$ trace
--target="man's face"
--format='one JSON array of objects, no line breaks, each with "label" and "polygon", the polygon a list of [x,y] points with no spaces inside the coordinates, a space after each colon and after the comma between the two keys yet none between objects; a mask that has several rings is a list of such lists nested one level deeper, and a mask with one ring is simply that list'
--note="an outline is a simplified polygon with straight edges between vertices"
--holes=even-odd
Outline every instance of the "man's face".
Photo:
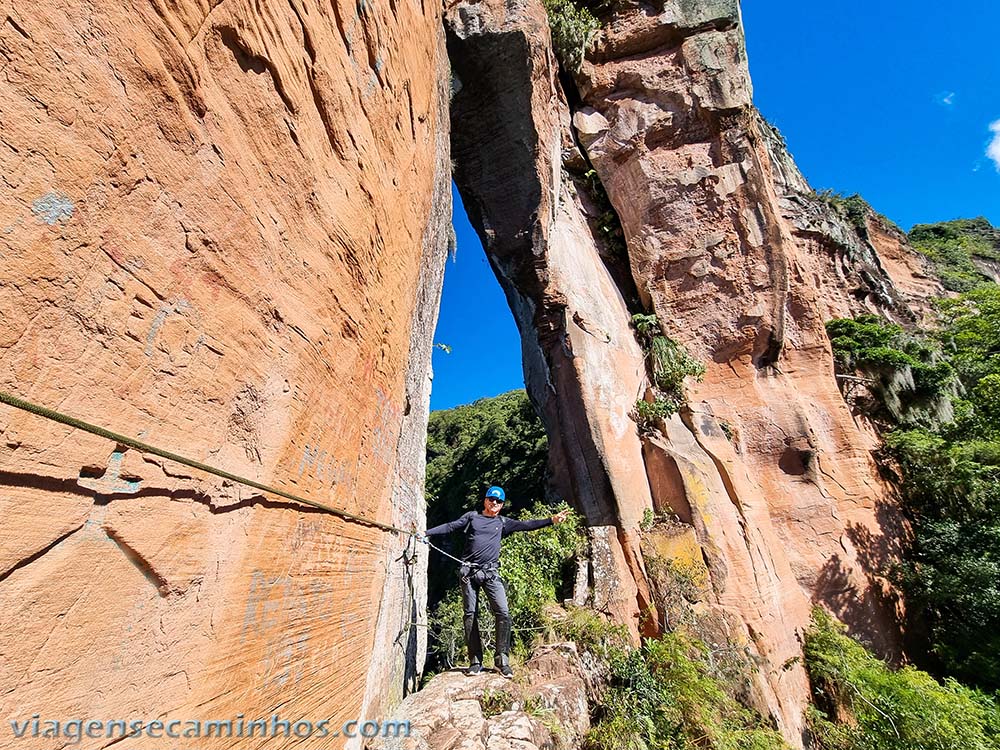
[{"label": "man's face", "polygon": [[484,514],[490,517],[493,517],[499,514],[503,507],[503,501],[500,500],[494,497],[485,497]]}]

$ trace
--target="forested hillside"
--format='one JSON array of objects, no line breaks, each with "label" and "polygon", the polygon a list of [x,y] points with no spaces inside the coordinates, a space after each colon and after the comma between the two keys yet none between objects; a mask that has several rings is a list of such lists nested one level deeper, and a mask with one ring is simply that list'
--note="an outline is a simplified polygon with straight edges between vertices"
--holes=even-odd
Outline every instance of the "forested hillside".
[{"label": "forested hillside", "polygon": [[981,219],[918,226],[909,234],[917,249],[929,256],[946,287],[966,290],[935,302],[939,322],[934,328],[907,331],[875,316],[830,321],[827,326],[840,372],[862,378],[842,381],[857,412],[872,419],[883,432],[886,446],[882,459],[895,476],[914,535],[901,564],[888,571],[907,594],[912,659],[928,668],[989,690],[1000,689],[1000,287],[979,269],[1000,251],[1000,234]]}]

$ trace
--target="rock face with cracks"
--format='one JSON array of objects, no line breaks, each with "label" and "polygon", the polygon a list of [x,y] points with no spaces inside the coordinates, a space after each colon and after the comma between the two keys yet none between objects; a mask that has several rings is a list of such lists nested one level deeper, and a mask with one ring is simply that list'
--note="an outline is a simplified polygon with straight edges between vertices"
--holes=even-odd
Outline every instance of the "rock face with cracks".
[{"label": "rock face with cracks", "polygon": [[[537,0],[449,0],[444,11],[450,81],[439,6],[420,2],[180,2],[127,5],[43,1],[30,7],[9,2],[0,13],[0,252],[0,388],[177,453],[398,526],[420,524],[430,351],[450,227],[448,88],[455,180],[520,327],[528,391],[550,434],[553,492],[574,502],[591,527],[589,603],[630,626],[635,637],[699,618],[753,658],[750,698],[797,745],[807,693],[798,640],[814,602],[824,603],[886,655],[898,653],[895,601],[876,573],[892,560],[902,536],[890,494],[870,456],[874,437],[853,420],[838,390],[823,324],[830,317],[877,311],[903,322],[922,317],[937,287],[899,233],[869,211],[851,213],[811,192],[775,132],[754,109],[736,0],[618,4],[574,75],[558,71],[544,9]],[[421,558],[413,562],[402,538],[251,490],[4,407],[0,411],[0,712],[4,721],[33,715],[223,720],[238,716],[347,720],[377,716],[412,687],[423,650]],[[663,330],[707,366],[687,409],[639,433],[632,410],[652,392],[646,359],[629,319],[654,312]],[[544,726],[513,715],[508,729],[527,743],[549,743]],[[667,562],[683,565],[697,585],[677,594]],[[668,528],[639,529],[647,510],[675,517]],[[445,740],[458,712],[439,705]],[[486,731],[492,724],[467,701],[468,717]],[[296,747],[326,747],[322,737],[306,737]],[[230,746],[229,738],[201,739],[203,747]],[[581,699],[571,679],[562,698]],[[283,735],[258,746],[286,746]]]},{"label": "rock face with cracks", "polygon": [[[420,523],[431,344],[450,229],[447,67],[439,7],[421,2],[282,2],[58,3],[6,3],[0,13],[0,256],[0,389],[197,460],[400,527]],[[245,717],[343,721],[379,714],[413,683],[421,645],[411,624],[425,575],[405,564],[405,538],[289,502],[0,406],[0,718],[87,718],[223,720]],[[198,747],[230,746],[234,740],[201,738]],[[329,747],[315,736],[295,741],[297,747]],[[18,742],[26,750],[52,741],[28,736]],[[175,746],[178,740],[144,738],[149,747]],[[111,740],[83,737],[80,747],[102,747]],[[288,747],[284,735],[254,746]]]},{"label": "rock face with cracks", "polygon": [[[661,581],[650,575],[638,523],[647,509],[674,516],[691,528],[708,581],[711,622],[756,663],[750,698],[794,744],[801,744],[807,689],[798,642],[813,603],[823,603],[887,656],[899,654],[896,602],[878,574],[897,552],[903,533],[888,488],[871,457],[872,435],[854,421],[838,389],[824,323],[832,317],[877,311],[904,322],[915,319],[935,287],[913,250],[869,210],[859,219],[812,192],[786,152],[782,139],[754,109],[737,2],[621,4],[608,16],[574,80],[558,77],[543,9],[538,3],[461,2],[449,4],[446,19],[453,73],[452,136],[456,183],[520,327],[528,391],[547,425],[555,492],[578,504],[592,528],[593,605],[649,634],[669,626]],[[691,406],[641,437],[628,414],[650,385],[641,349],[628,322],[635,312],[655,313],[665,333],[707,366],[703,382],[690,384]],[[617,214],[628,251],[608,243],[592,182],[596,174]],[[879,255],[894,241],[891,259]]]}]

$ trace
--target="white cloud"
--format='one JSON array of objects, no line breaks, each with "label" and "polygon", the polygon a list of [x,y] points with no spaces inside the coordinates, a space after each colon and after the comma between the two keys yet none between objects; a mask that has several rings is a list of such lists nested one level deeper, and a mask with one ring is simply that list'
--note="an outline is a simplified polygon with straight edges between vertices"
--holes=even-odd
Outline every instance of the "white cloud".
[{"label": "white cloud", "polygon": [[944,91],[935,95],[934,98],[935,103],[942,106],[949,107],[953,106],[955,100],[956,92],[952,91]]},{"label": "white cloud", "polygon": [[994,164],[998,172],[1000,172],[1000,118],[990,124],[989,128],[993,134],[992,139],[988,145],[986,151],[986,155]]}]

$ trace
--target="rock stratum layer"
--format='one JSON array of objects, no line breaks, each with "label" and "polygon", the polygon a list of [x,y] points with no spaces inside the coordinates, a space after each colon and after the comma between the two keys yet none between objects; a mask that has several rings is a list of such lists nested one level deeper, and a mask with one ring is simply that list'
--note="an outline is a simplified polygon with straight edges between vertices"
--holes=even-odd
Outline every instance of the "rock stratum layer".
[{"label": "rock stratum layer", "polygon": [[[287,2],[53,3],[4,3],[0,16],[0,255],[0,389],[198,460],[401,527],[420,523],[430,352],[450,227],[446,60],[438,5],[416,2]],[[408,576],[401,555],[404,538],[292,504],[4,407],[0,411],[0,708],[5,734],[11,718],[228,720],[238,716],[341,721],[378,715],[412,683],[419,644],[410,625],[422,575]],[[17,741],[21,748],[48,747],[52,741],[28,736]],[[142,738],[144,747],[174,747],[179,740]],[[296,747],[330,747],[316,736],[294,741]],[[234,740],[202,738],[198,747],[230,746]],[[111,740],[84,738],[79,747],[103,747]],[[255,747],[288,747],[284,736]]]},{"label": "rock stratum layer", "polygon": [[[866,311],[908,321],[920,314],[927,295],[940,290],[904,239],[872,213],[853,221],[811,191],[787,153],[782,139],[754,109],[737,2],[620,4],[603,26],[574,80],[560,79],[541,4],[460,1],[449,5],[446,20],[453,68],[452,141],[457,185],[521,329],[527,389],[548,427],[555,491],[580,506],[592,528],[593,605],[649,634],[668,626],[672,603],[663,599],[663,564],[683,563],[707,584],[705,593],[688,593],[689,614],[748,654],[755,668],[749,697],[794,744],[801,744],[808,690],[798,642],[814,603],[823,603],[888,657],[899,653],[896,603],[878,573],[897,551],[902,534],[889,488],[869,453],[876,441],[852,417],[837,386],[824,321]],[[682,344],[708,368],[703,381],[691,388],[691,406],[642,436],[629,415],[650,386],[645,360],[629,322],[634,312],[655,312],[664,333]],[[592,187],[596,174],[620,220],[627,251],[606,242],[607,218]],[[671,513],[690,530],[641,533],[638,524],[647,510]]]}]

